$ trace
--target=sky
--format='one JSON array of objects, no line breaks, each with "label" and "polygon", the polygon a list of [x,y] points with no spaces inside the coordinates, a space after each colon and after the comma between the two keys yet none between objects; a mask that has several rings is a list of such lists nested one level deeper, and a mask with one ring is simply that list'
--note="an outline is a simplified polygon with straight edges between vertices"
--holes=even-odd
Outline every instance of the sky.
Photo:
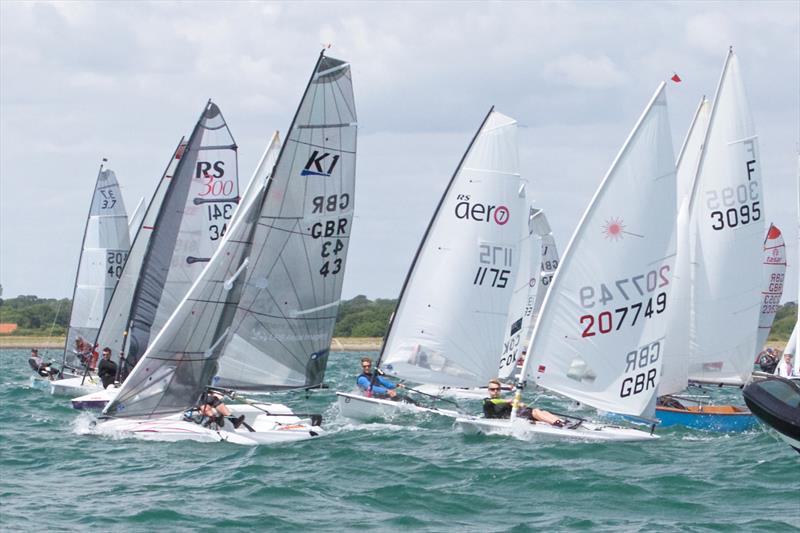
[{"label": "sky", "polygon": [[463,153],[490,106],[518,120],[522,173],[531,180],[536,206],[546,211],[559,247],[564,249],[591,197],[659,83],[677,72],[684,81],[669,84],[667,95],[674,146],[677,152],[702,94],[712,99],[729,45],[738,55],[760,143],[766,219],[782,228],[789,256],[784,301],[798,300],[798,256],[797,184],[800,137],[800,2],[354,2],[5,2],[0,3],[0,282],[5,296],[71,297],[86,215],[101,158],[117,173],[129,212],[153,191],[179,138],[189,133],[209,97],[219,105],[238,144],[240,184],[246,184],[273,131],[286,132],[322,45],[331,45],[328,55],[351,62],[359,124],[355,218],[342,297],[396,298],[434,208]]}]

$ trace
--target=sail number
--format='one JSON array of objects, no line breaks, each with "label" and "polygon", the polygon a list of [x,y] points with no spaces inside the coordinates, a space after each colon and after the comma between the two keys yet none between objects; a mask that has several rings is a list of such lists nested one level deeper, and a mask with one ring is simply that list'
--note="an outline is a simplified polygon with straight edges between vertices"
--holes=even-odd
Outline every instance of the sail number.
[{"label": "sail number", "polygon": [[489,244],[479,244],[479,264],[473,280],[473,285],[483,286],[487,286],[501,289],[506,287],[512,272],[511,268],[513,265],[513,249],[509,247]]},{"label": "sail number", "polygon": [[588,314],[580,317],[580,324],[583,329],[581,337],[591,337],[600,334],[605,334],[619,330],[628,319],[628,326],[634,326],[642,315],[646,318],[650,318],[655,315],[663,313],[666,307],[667,296],[665,292],[660,292],[655,299],[655,305],[652,297],[645,301],[614,309],[614,314],[610,311],[603,311],[596,315]]},{"label": "sail number", "polygon": [[107,265],[106,272],[110,277],[118,280],[121,276],[122,271],[128,255],[128,252],[116,251],[107,251]]},{"label": "sail number", "polygon": [[[585,286],[581,288],[579,294],[582,308],[592,308],[598,303],[604,306],[609,302],[620,297],[626,301],[631,300],[631,295],[636,298],[636,292],[640,296],[654,292],[659,288],[666,287],[669,283],[668,275],[670,271],[669,265],[663,265],[657,269],[649,271],[645,274],[617,280],[612,284],[601,283],[597,289],[592,286]],[[616,291],[612,290],[616,286]]]},{"label": "sail number", "polygon": [[[319,274],[324,277],[331,275],[335,275],[341,272],[343,268],[343,258],[335,257],[345,250],[345,242],[348,222],[348,218],[340,218],[336,220],[328,220],[324,222],[318,222],[314,224],[308,229],[310,236],[314,239],[322,239],[321,246],[320,255],[323,261],[319,270]],[[339,198],[343,197],[348,195],[340,195]],[[349,203],[349,196],[346,202]]]},{"label": "sail number", "polygon": [[782,273],[772,273],[770,277],[768,291],[764,295],[761,310],[761,314],[771,314],[776,313],[779,306],[783,288],[785,275]]},{"label": "sail number", "polygon": [[623,374],[636,373],[632,376],[625,377],[621,383],[620,396],[622,398],[628,397],[656,387],[657,368],[647,368],[657,364],[660,356],[661,346],[660,341],[656,341],[631,351],[626,354],[626,370]]},{"label": "sail number", "polygon": [[756,159],[746,161],[747,182],[734,187],[725,187],[721,189],[705,191],[706,199],[706,206],[710,211],[710,218],[712,222],[712,229],[719,231],[728,228],[746,225],[761,219],[760,197],[759,190],[759,181],[751,179],[755,169]]},{"label": "sail number", "polygon": [[207,210],[208,220],[211,224],[209,226],[209,234],[210,240],[215,241],[222,237],[227,230],[228,221],[231,219],[233,210],[233,203],[215,204],[207,204]]},{"label": "sail number", "polygon": [[102,197],[100,203],[100,209],[109,209],[113,208],[116,204],[117,200],[115,196],[114,190],[108,189],[100,189],[99,191]]}]

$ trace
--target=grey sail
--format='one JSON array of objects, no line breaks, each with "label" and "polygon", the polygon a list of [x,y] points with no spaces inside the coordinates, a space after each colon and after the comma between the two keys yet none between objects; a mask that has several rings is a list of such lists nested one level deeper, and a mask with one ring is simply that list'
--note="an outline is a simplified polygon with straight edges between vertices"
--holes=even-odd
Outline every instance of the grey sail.
[{"label": "grey sail", "polygon": [[149,248],[149,244],[165,195],[185,148],[184,138],[180,140],[172,156],[143,215],[142,221],[130,247],[128,259],[124,264],[120,278],[112,296],[96,338],[97,344],[101,347],[108,347],[112,349],[112,353],[117,354],[122,351],[124,340],[124,333],[127,329],[130,311],[145,256]]},{"label": "grey sail", "polygon": [[188,141],[165,194],[144,256],[129,315],[128,348],[121,372],[123,378],[131,371],[145,351],[151,339],[161,329],[210,259],[226,230],[238,200],[237,148],[219,108],[210,101],[206,106]]},{"label": "grey sail", "polygon": [[176,412],[191,407],[210,381],[216,369],[216,364],[241,291],[243,272],[248,260],[244,254],[250,249],[252,232],[265,191],[262,178],[262,187],[250,187],[235,221],[214,255],[166,324],[150,345],[140,364],[135,367],[123,384],[116,398],[106,408],[105,413],[117,417],[147,417]]},{"label": "grey sail", "polygon": [[80,364],[78,353],[88,351],[92,346],[128,254],[129,244],[127,215],[118,183],[114,171],[101,168],[98,174],[85,229],[73,295],[73,303],[65,348],[64,365],[77,369]]},{"label": "grey sail", "polygon": [[265,390],[316,386],[322,383],[340,298],[353,217],[357,126],[351,75],[349,63],[321,55],[298,109],[275,167],[255,231],[245,285],[215,381],[217,385],[243,390]]}]

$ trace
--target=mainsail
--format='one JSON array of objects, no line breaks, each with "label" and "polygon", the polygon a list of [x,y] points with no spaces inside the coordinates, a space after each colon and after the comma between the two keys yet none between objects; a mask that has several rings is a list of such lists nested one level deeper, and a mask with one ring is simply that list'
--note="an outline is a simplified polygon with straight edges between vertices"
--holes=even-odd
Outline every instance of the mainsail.
[{"label": "mainsail", "polygon": [[781,231],[772,223],[767,232],[763,247],[762,299],[759,320],[759,331],[755,349],[759,352],[763,349],[778,309],[783,292],[786,267],[786,256],[784,240]]},{"label": "mainsail", "polygon": [[751,373],[758,335],[762,272],[762,240],[765,233],[764,214],[765,210],[761,176],[758,142],[747,102],[737,56],[729,51],[716,93],[695,179],[694,194],[691,204],[692,301],[689,379],[698,382],[739,385],[745,383]]},{"label": "mainsail", "polygon": [[[225,384],[225,368],[238,370],[252,363],[255,367],[236,382],[243,388],[260,389],[315,385],[322,380],[339,297],[352,216],[355,170],[356,119],[349,64],[321,54],[275,166],[271,166],[280,143],[275,135],[243,197],[241,207],[221,245],[187,295],[145,353],[146,364],[138,365],[105,413],[117,416],[150,416],[178,411],[192,406],[206,386]],[[244,344],[260,351],[241,352]],[[282,333],[288,329],[295,337],[291,339]],[[269,368],[282,368],[280,376]],[[337,202],[327,200],[335,194]]]},{"label": "mainsail", "polygon": [[540,237],[541,245],[541,264],[539,288],[537,292],[534,305],[534,310],[529,333],[525,340],[525,346],[530,338],[535,321],[540,311],[551,282],[558,266],[560,260],[555,240],[547,218],[542,210],[537,210],[534,220],[534,232]]},{"label": "mainsail", "polygon": [[73,303],[65,347],[64,364],[75,369],[80,365],[76,341],[80,344],[80,352],[91,348],[128,255],[129,241],[127,217],[120,189],[114,172],[101,165],[92,198],[83,239],[73,295]]},{"label": "mainsail", "polygon": [[129,314],[128,343],[127,355],[119,372],[123,378],[130,372],[146,349],[152,337],[161,329],[209,260],[227,229],[227,225],[232,217],[238,197],[237,147],[217,104],[208,102],[187,143],[165,193],[144,255]]},{"label": "mainsail", "polygon": [[241,297],[215,383],[240,390],[262,390],[319,386],[323,381],[331,338],[338,310],[353,219],[357,121],[349,63],[321,55],[306,90],[275,166],[253,238],[251,260]]},{"label": "mainsail", "polygon": [[500,113],[490,110],[450,181],[427,230],[404,284],[380,359],[385,370],[413,381],[451,386],[483,386],[488,379],[496,375],[498,351],[502,347],[504,328],[521,261],[530,261],[521,257],[519,244],[523,229],[527,232],[528,208],[519,169],[516,121]]},{"label": "mainsail", "polygon": [[503,349],[498,370],[498,378],[509,379],[516,368],[520,357],[524,355],[537,317],[548,288],[558,264],[558,255],[549,224],[542,209],[530,208],[526,234],[520,244],[520,269],[517,277],[506,324],[506,336],[503,343]]},{"label": "mainsail", "polygon": [[567,248],[548,292],[529,347],[523,370],[523,380],[530,367],[539,385],[599,409],[639,416],[647,407],[658,385],[665,334],[674,251],[673,230],[675,222],[675,171],[666,100],[662,82],[594,196]]},{"label": "mainsail", "polygon": [[677,221],[675,229],[676,251],[670,298],[671,302],[666,335],[670,340],[663,353],[661,375],[658,396],[682,392],[688,386],[688,371],[690,352],[689,346],[691,341],[693,328],[691,295],[692,291],[691,268],[692,249],[691,242],[695,232],[692,231],[690,214],[695,196],[694,191],[697,171],[709,121],[711,105],[703,95],[694,115],[676,162],[676,197]]}]

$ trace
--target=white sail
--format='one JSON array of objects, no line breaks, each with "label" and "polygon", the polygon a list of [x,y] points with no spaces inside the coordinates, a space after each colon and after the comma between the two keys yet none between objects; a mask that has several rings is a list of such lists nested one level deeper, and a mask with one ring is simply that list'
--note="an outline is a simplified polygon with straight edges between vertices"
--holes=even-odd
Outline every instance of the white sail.
[{"label": "white sail", "polygon": [[65,348],[64,364],[75,368],[80,364],[75,349],[77,340],[87,344],[86,349],[91,347],[97,333],[128,254],[129,242],[126,211],[118,183],[114,172],[101,166],[96,182],[89,210],[76,277],[70,321]]},{"label": "white sail", "polygon": [[484,384],[497,373],[497,352],[501,346],[512,290],[521,259],[518,245],[521,229],[526,224],[527,207],[519,170],[516,121],[497,112],[490,111],[459,165],[444,194],[423,240],[405,283],[381,356],[381,364],[387,372],[415,381],[440,385],[471,387]]},{"label": "white sail", "polygon": [[673,230],[675,223],[675,167],[664,87],[662,82],[594,196],[563,256],[544,303],[522,372],[535,375],[539,385],[599,409],[639,416],[647,407],[658,385],[665,334],[674,251]]},{"label": "white sail", "polygon": [[130,242],[133,242],[140,228],[143,221],[146,208],[144,197],[141,197],[133,213],[129,216],[128,229]]},{"label": "white sail", "polygon": [[737,57],[731,51],[728,56],[716,94],[695,182],[691,216],[694,236],[692,265],[693,269],[692,318],[689,379],[694,381],[727,384],[743,384],[750,377],[756,347],[761,296],[762,240],[765,233],[764,216],[764,202],[757,137],[747,102]]},{"label": "white sail", "polygon": [[528,338],[533,321],[535,304],[539,287],[540,265],[542,261],[542,247],[534,230],[534,216],[541,211],[530,207],[527,224],[518,245],[519,253],[519,269],[513,285],[513,291],[505,328],[505,336],[498,369],[498,378],[507,379],[512,375],[523,348],[523,344]]},{"label": "white sail", "polygon": [[691,270],[692,251],[695,233],[690,226],[692,222],[691,215],[697,170],[702,152],[709,121],[711,105],[704,96],[700,102],[693,118],[676,162],[676,180],[677,222],[675,230],[676,253],[670,298],[671,309],[668,314],[667,335],[670,341],[665,347],[658,395],[674,394],[682,391],[688,386],[688,370],[690,354],[689,346],[692,338],[691,332],[693,327],[691,293],[692,289]]},{"label": "white sail", "polygon": [[128,327],[128,322],[135,289],[140,276],[145,255],[149,247],[149,242],[165,195],[179,161],[186,147],[182,138],[172,156],[143,215],[142,221],[131,245],[127,260],[125,261],[119,281],[114,291],[97,335],[96,341],[100,347],[111,347],[113,355],[121,352],[124,340],[124,333]]},{"label": "white sail", "polygon": [[775,226],[771,224],[766,236],[763,246],[762,299],[759,320],[759,331],[756,346],[757,353],[762,350],[769,334],[782,297],[787,263],[786,262],[785,244],[781,231]]},{"label": "white sail", "polygon": [[560,260],[555,240],[548,222],[543,211],[539,211],[534,220],[535,227],[534,232],[540,237],[541,245],[541,264],[539,290],[537,291],[534,306],[533,320],[531,323],[531,330],[527,338],[529,341],[531,332],[537,318]]},{"label": "white sail", "polygon": [[[523,248],[520,256],[523,260],[517,278],[519,280],[511,303],[504,344],[498,372],[499,379],[507,379],[511,377],[521,357],[525,355],[538,315],[559,261],[559,257],[550,226],[542,209],[531,209],[529,217],[529,246],[527,250]],[[512,318],[514,309],[519,309],[517,318],[522,317],[521,323]],[[531,259],[529,264],[524,261],[527,256]]]},{"label": "white sail", "polygon": [[215,381],[218,385],[239,390],[262,390],[318,386],[322,383],[342,288],[354,208],[357,118],[355,108],[350,65],[343,61],[321,55],[276,163],[253,240],[253,250],[244,288]]},{"label": "white sail", "polygon": [[684,199],[691,198],[693,194],[695,179],[708,127],[711,110],[711,105],[707,98],[703,96],[696,110],[676,162],[676,203],[676,209],[680,209]]},{"label": "white sail", "polygon": [[141,360],[147,363],[137,365],[124,382],[117,396],[107,407],[104,413],[120,417],[149,417],[177,412],[190,407],[209,383],[213,375],[215,364],[229,331],[228,326],[235,310],[244,280],[244,271],[250,259],[245,256],[250,250],[252,234],[266,189],[266,180],[271,169],[260,164],[242,200],[242,205],[216,252],[170,318],[149,346]]}]

